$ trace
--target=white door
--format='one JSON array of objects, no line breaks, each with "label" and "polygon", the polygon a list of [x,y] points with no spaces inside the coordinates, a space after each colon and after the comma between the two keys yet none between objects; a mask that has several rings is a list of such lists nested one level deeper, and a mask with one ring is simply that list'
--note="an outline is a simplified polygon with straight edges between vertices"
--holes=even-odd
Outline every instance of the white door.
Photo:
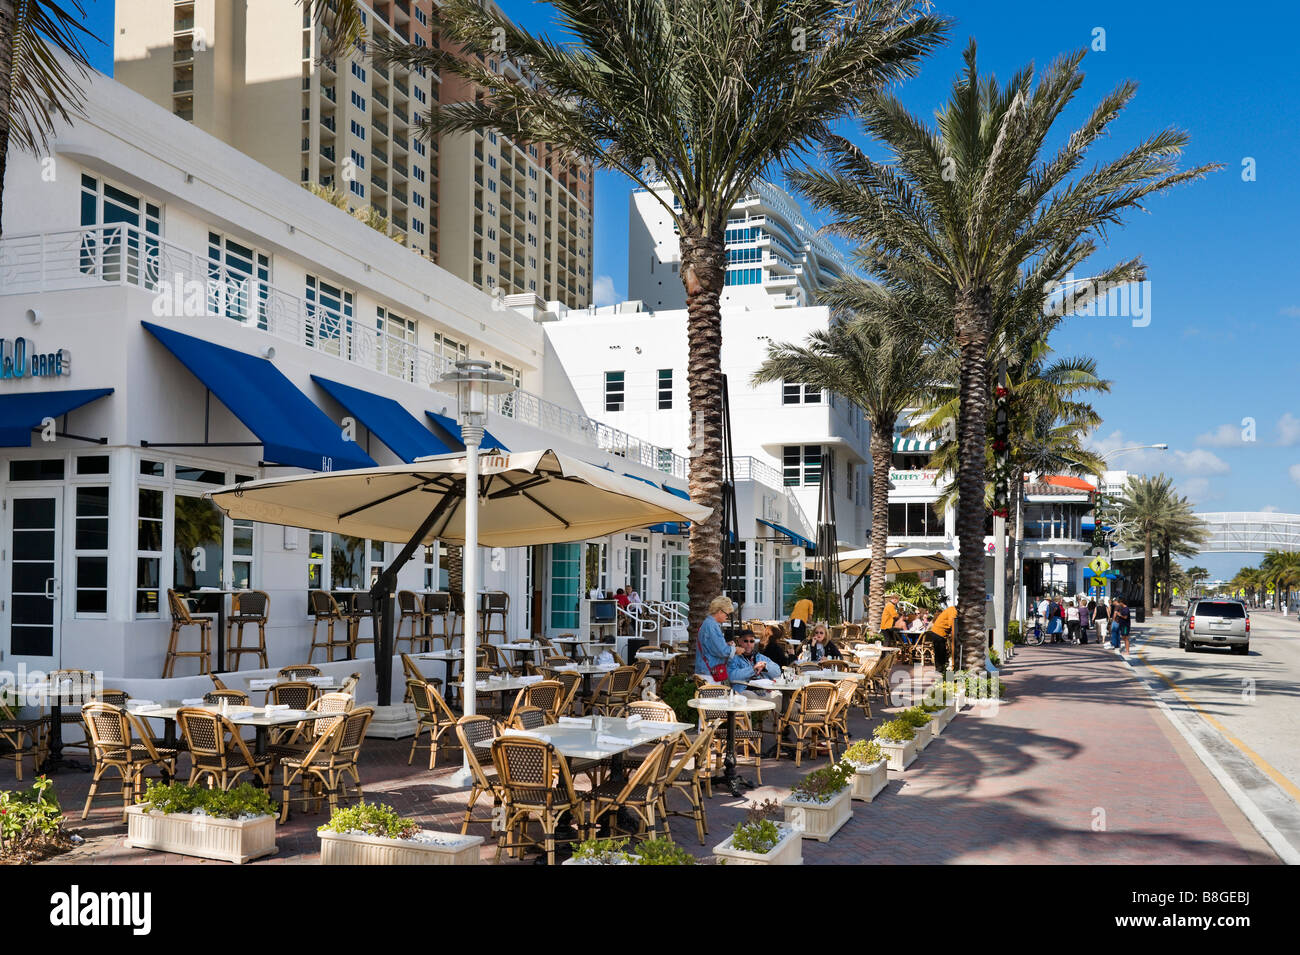
[{"label": "white door", "polygon": [[47,489],[13,490],[3,501],[0,571],[0,641],[3,645],[4,669],[13,671],[23,664],[30,670],[48,671],[56,668],[59,655],[61,607],[61,504],[59,491]]}]

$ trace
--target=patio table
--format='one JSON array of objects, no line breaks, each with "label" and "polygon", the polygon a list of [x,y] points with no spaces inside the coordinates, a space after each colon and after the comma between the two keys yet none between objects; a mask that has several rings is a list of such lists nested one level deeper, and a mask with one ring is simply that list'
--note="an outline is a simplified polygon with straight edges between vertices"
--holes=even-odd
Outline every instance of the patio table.
[{"label": "patio table", "polygon": [[589,699],[592,693],[591,678],[595,674],[603,675],[611,672],[617,668],[617,664],[574,663],[555,667],[556,672],[578,672],[583,678],[582,697]]},{"label": "patio table", "polygon": [[[629,723],[626,718],[601,717],[601,731],[597,733],[592,723],[593,717],[578,720],[573,718],[535,730],[508,730],[505,734],[531,737],[549,742],[567,759],[608,760],[620,755],[636,747],[692,729],[691,724],[642,720]],[[475,744],[481,748],[490,749],[492,743],[490,739]]]},{"label": "patio table", "polygon": [[28,700],[39,700],[41,706],[50,705],[49,754],[42,768],[46,772],[60,768],[89,772],[92,768],[76,760],[62,758],[62,708],[64,703],[80,706],[93,698],[96,688],[93,681],[88,683],[80,680],[64,679],[57,688],[48,681],[23,685],[17,689],[19,701]]},{"label": "patio table", "polygon": [[752,789],[754,784],[735,773],[735,713],[757,713],[776,709],[775,702],[765,699],[754,699],[734,693],[727,697],[710,697],[696,698],[686,701],[689,707],[711,713],[725,713],[727,718],[726,731],[726,749],[723,775],[714,780],[726,786],[733,796],[740,796],[742,787]]},{"label": "patio table", "polygon": [[[255,727],[254,755],[261,756],[267,753],[269,728],[295,724],[302,721],[333,718],[340,714],[301,710],[278,710],[267,713],[264,707],[250,707],[236,706],[230,708],[223,716],[234,725]],[[166,721],[164,746],[174,748],[176,741],[176,715],[181,705],[169,705],[154,709],[128,709],[136,718],[161,719]],[[207,705],[200,707],[188,707],[203,709],[213,713],[221,714],[221,706]]]},{"label": "patio table", "polygon": [[576,651],[579,646],[587,642],[584,638],[572,636],[570,637],[557,637],[552,639],[553,643],[563,646],[567,646],[569,655],[573,659],[577,658]]},{"label": "patio table", "polygon": [[445,674],[444,689],[450,693],[453,686],[452,677],[453,663],[464,659],[463,650],[452,650],[430,651],[413,655],[411,659],[441,661],[445,664]]}]

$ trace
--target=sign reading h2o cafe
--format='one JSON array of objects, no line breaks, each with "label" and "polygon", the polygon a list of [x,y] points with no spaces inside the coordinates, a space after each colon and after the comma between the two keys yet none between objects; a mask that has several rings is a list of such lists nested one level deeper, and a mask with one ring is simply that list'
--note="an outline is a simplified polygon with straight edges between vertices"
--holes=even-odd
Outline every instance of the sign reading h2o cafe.
[{"label": "sign reading h2o cafe", "polygon": [[0,380],[47,377],[70,375],[70,352],[66,349],[61,349],[51,352],[38,352],[31,342],[21,336],[10,340],[0,338]]}]

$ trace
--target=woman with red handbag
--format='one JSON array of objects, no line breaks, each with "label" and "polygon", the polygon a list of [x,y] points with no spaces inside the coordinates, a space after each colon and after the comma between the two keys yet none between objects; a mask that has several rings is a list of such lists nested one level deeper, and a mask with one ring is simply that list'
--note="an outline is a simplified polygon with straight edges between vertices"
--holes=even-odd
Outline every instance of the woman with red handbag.
[{"label": "woman with red handbag", "polygon": [[735,611],[732,602],[727,596],[717,596],[709,603],[707,615],[698,632],[695,673],[709,677],[715,683],[727,683],[727,662],[735,651],[734,645],[726,642],[721,625]]}]

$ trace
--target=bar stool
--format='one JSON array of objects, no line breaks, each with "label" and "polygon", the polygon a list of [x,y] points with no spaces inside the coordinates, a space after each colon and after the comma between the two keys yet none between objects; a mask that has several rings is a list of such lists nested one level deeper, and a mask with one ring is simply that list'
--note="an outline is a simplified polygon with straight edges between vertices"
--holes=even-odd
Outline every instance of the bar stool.
[{"label": "bar stool", "polygon": [[[320,590],[309,591],[309,613],[314,619],[308,662],[311,663],[315,649],[320,648],[327,652],[327,661],[332,662],[335,648],[349,649],[350,643],[351,620],[345,618],[333,596],[326,591]],[[318,627],[323,621],[326,625],[325,642],[318,641]],[[335,623],[343,624],[344,635],[340,641],[335,638]]]},{"label": "bar stool", "polygon": [[479,601],[480,605],[479,610],[482,637],[489,641],[492,635],[500,635],[503,639],[507,637],[506,624],[509,607],[509,596],[506,592],[493,591],[480,595]]},{"label": "bar stool", "polygon": [[[269,594],[261,591],[250,591],[245,593],[237,593],[232,596],[231,615],[227,622],[226,645],[228,670],[239,670],[239,657],[245,654],[258,655],[261,668],[269,667],[267,656],[265,632],[269,609]],[[258,630],[258,640],[256,645],[245,645],[243,641],[244,626],[256,623]]]},{"label": "bar stool", "polygon": [[[353,594],[348,610],[344,613],[349,623],[348,659],[356,659],[358,644],[368,643],[373,647],[376,643],[376,625],[374,619],[375,602],[373,596],[367,592],[358,592]],[[371,622],[371,636],[367,638],[360,638],[360,627],[362,622],[368,618]]]},{"label": "bar stool", "polygon": [[[445,649],[453,649],[452,645],[454,625],[452,610],[451,594],[444,592],[426,593],[422,599],[422,606],[427,619],[431,638],[440,639]],[[433,626],[434,622],[440,624],[436,630]]]},{"label": "bar stool", "polygon": [[[169,607],[172,618],[172,625],[162,678],[169,678],[173,676],[176,659],[182,657],[199,657],[200,674],[211,673],[210,638],[213,620],[209,616],[192,614],[186,602],[176,590],[167,589]],[[181,629],[188,626],[198,626],[200,650],[178,650],[178,639]]]},{"label": "bar stool", "polygon": [[[411,651],[415,652],[417,642],[428,643],[426,634],[431,624],[432,615],[425,607],[419,596],[414,591],[402,590],[396,595],[400,614],[394,634],[394,649],[400,653],[402,641],[409,643]],[[402,635],[402,623],[410,621],[410,633],[406,636]]]},{"label": "bar stool", "polygon": [[[465,609],[463,592],[453,591],[448,594],[450,606],[450,613],[451,629],[449,634],[450,638],[463,637],[464,631],[464,619]],[[448,648],[452,649],[452,640],[448,640]]]}]

